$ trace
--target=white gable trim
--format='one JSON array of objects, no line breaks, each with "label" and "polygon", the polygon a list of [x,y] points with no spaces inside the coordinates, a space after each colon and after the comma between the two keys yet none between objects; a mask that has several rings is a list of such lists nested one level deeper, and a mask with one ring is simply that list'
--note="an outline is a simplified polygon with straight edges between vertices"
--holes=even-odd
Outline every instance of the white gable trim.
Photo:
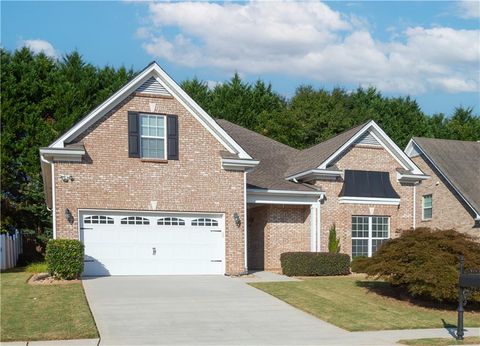
[{"label": "white gable trim", "polygon": [[423,173],[405,153],[399,148],[377,124],[373,120],[368,123],[334,153],[321,164],[317,169],[327,169],[327,166],[337,158],[346,150],[355,143],[355,141],[367,131],[370,131],[373,136],[389,154],[393,156],[400,164],[403,168],[412,171],[413,174],[423,175]]},{"label": "white gable trim", "polygon": [[248,153],[241,148],[239,144],[234,141],[198,104],[184,92],[176,82],[164,71],[160,67],[156,62],[153,62],[138,75],[104,102],[76,124],[49,146],[51,148],[63,148],[65,144],[74,139],[106,114],[150,78],[153,77],[196,118],[229,152],[236,154],[241,158],[252,159]]}]

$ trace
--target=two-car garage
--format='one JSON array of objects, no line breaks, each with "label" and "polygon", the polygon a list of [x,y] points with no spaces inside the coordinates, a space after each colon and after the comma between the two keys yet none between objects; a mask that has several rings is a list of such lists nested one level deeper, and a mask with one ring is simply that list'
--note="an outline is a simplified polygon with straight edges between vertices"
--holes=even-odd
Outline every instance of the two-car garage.
[{"label": "two-car garage", "polygon": [[112,275],[192,275],[225,274],[225,230],[223,214],[135,212],[91,211],[84,210],[79,213],[80,227],[80,240],[85,244],[85,257],[84,276]]}]

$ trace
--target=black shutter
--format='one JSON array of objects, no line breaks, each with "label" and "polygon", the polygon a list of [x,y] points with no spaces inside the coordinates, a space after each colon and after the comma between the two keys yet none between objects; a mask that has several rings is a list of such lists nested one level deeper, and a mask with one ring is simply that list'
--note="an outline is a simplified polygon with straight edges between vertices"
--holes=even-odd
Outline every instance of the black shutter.
[{"label": "black shutter", "polygon": [[128,112],[128,143],[129,157],[135,157],[140,158],[140,143],[139,114],[136,112]]},{"label": "black shutter", "polygon": [[179,160],[179,140],[178,117],[175,115],[168,115],[167,118],[167,160]]}]

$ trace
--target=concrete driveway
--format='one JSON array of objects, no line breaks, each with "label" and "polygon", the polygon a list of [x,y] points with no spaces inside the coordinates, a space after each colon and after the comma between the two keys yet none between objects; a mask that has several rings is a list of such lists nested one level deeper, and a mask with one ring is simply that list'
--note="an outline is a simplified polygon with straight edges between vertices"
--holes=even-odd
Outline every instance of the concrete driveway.
[{"label": "concrete driveway", "polygon": [[180,276],[118,277],[87,278],[82,282],[101,337],[100,345],[175,345],[306,345],[319,344],[319,339],[335,339],[342,334],[350,334],[343,330],[296,309],[285,303],[269,295],[249,286],[241,280],[218,276]]}]

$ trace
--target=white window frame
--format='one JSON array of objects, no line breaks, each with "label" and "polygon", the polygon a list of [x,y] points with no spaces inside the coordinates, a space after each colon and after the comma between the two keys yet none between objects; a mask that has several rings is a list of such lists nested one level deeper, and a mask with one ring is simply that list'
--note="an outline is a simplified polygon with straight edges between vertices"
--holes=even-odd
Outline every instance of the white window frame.
[{"label": "white window frame", "polygon": [[[372,250],[373,246],[373,240],[379,240],[390,239],[391,231],[391,220],[390,216],[378,215],[352,215],[352,219],[354,217],[359,217],[368,218],[368,238],[362,237],[353,237],[353,226],[353,222],[351,222],[352,226],[351,234],[352,234],[351,238],[352,240],[352,259],[353,257],[353,240],[363,240],[368,239],[368,248],[367,257],[371,257],[373,253]],[[387,237],[374,237],[372,236],[373,232],[373,217],[382,217],[387,218],[388,222],[388,228],[387,233],[388,231]]]},{"label": "white window frame", "polygon": [[[433,194],[430,193],[422,196],[422,221],[427,221],[432,220],[433,216]],[[427,197],[430,196],[431,202],[431,206],[427,208],[426,206],[425,208],[425,198]],[[431,211],[431,217],[427,218],[425,216],[425,211],[426,209],[430,209]]]},{"label": "white window frame", "polygon": [[[139,125],[140,147],[140,155],[142,159],[163,160],[167,160],[167,118],[165,115],[155,114],[144,113],[140,113],[139,116],[138,127]],[[163,137],[157,136],[143,135],[142,132],[142,117],[160,117],[164,119],[164,130]],[[142,139],[163,139],[164,143],[164,156],[162,157],[153,157],[143,156],[143,148]]]}]

